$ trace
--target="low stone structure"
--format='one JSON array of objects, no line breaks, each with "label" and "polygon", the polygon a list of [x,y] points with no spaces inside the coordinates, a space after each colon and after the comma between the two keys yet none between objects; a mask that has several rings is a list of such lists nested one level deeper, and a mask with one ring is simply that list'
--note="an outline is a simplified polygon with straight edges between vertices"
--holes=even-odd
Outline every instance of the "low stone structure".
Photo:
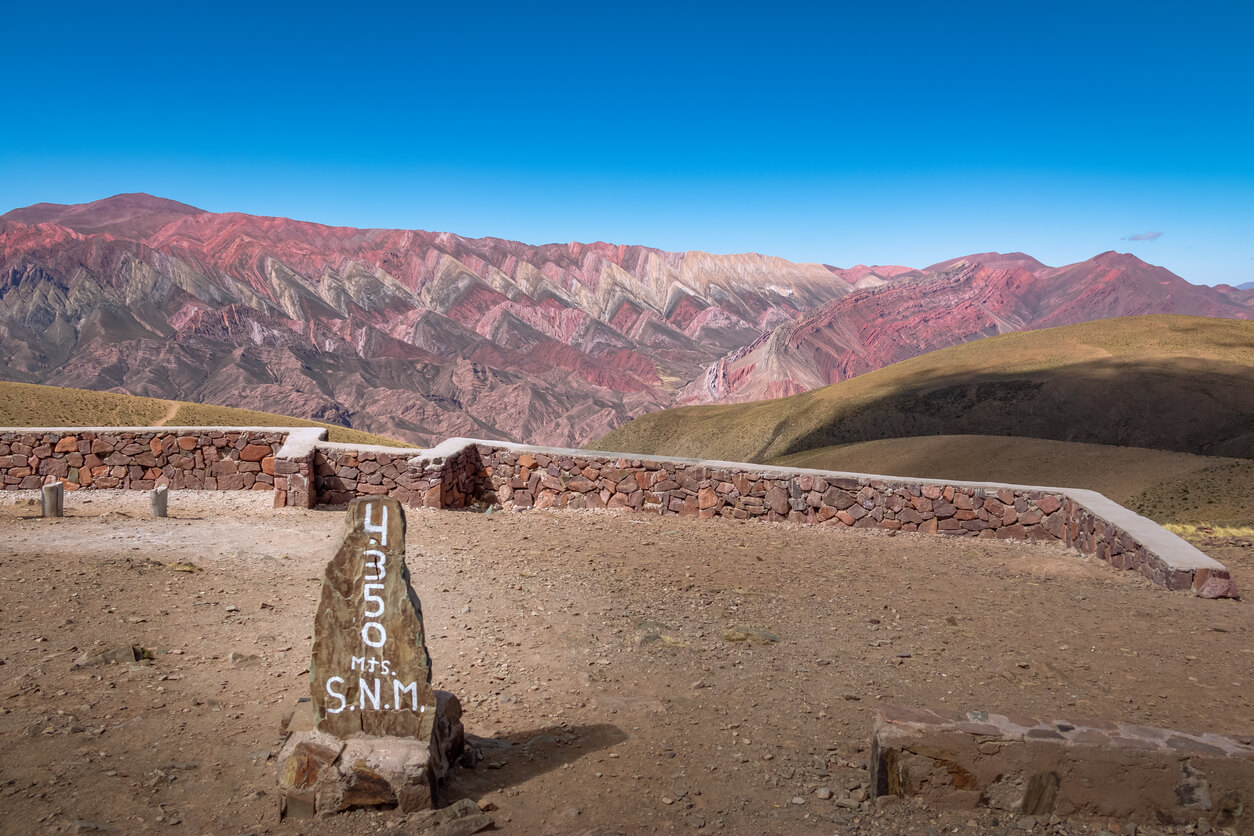
[{"label": "low stone structure", "polygon": [[464,746],[460,704],[452,694],[433,691],[420,604],[412,587],[405,559],[405,520],[403,508],[394,498],[372,497],[350,502],[341,546],[326,568],[314,632],[308,725],[294,729],[278,757],[283,815],[329,814],[357,807],[392,807],[407,813],[432,807],[438,782],[447,776]]},{"label": "low stone structure", "polygon": [[[515,510],[534,508],[614,508],[693,517],[721,517],[823,525],[836,528],[872,528],[949,536],[1061,542],[1080,553],[1097,556],[1117,568],[1134,570],[1168,590],[1190,589],[1206,598],[1238,597],[1227,568],[1168,531],[1093,491],[1005,484],[916,479],[667,457],[644,457],[604,452],[565,450],[492,442],[452,439],[411,459],[410,503],[454,508],[465,494]],[[432,495],[432,488],[451,482],[464,486],[451,500],[443,493]]]},{"label": "low stone structure", "polygon": [[889,706],[878,711],[872,739],[872,795],[916,797],[938,805],[965,808],[984,806],[1031,816],[1107,817],[1140,823],[1193,823],[1203,818],[1213,826],[1254,834],[1254,739],[1180,732],[1167,729],[1102,722],[1047,722],[975,711],[967,713]]},{"label": "low stone structure", "polygon": [[450,439],[429,450],[326,443],[326,430],[316,428],[33,428],[0,430],[0,477],[7,489],[35,489],[47,482],[63,482],[67,489],[98,488],[271,489],[276,507],[346,503],[359,496],[389,496],[410,507],[458,508],[495,503],[512,510],[538,508],[619,509],[705,518],[724,517],[965,537],[1057,541],[1122,569],[1135,570],[1167,590],[1190,589],[1205,598],[1236,598],[1238,593],[1226,568],[1176,536],[1097,493],[1079,489],[905,478],[677,458],[548,448],[470,439]]},{"label": "low stone structure", "polygon": [[267,490],[275,489],[275,460],[289,433],[285,428],[207,428],[173,427],[169,428],[49,428],[0,430],[0,477],[5,489],[39,489],[45,482],[62,482],[70,491],[82,488],[151,490],[160,485],[174,489]]}]

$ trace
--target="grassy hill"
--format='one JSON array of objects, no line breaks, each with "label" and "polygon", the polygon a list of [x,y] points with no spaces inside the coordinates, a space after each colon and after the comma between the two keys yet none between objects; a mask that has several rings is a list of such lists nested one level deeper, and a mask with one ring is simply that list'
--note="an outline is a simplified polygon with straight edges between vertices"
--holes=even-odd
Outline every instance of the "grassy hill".
[{"label": "grassy hill", "polygon": [[0,426],[258,426],[323,427],[329,429],[329,440],[337,442],[407,447],[412,445],[382,436],[310,420],[258,411],[134,396],[123,394],[12,382],[0,382]]},{"label": "grassy hill", "polygon": [[1160,315],[1123,318],[999,336],[940,350],[801,395],[756,403],[686,407],[644,415],[587,446],[593,449],[763,462],[834,445],[917,436],[967,434],[1023,437],[1254,458],[1254,322]]}]

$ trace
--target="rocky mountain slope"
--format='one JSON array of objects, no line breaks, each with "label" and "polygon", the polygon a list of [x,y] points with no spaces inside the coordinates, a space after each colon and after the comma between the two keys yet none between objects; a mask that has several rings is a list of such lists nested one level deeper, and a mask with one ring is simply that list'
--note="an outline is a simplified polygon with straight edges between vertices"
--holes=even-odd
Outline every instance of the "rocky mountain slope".
[{"label": "rocky mountain slope", "polygon": [[122,195],[82,205],[39,204],[0,215],[0,361],[9,380],[86,388],[271,411],[335,423],[421,443],[456,434],[577,446],[639,415],[684,401],[743,400],[801,391],[940,347],[1004,331],[1122,314],[1164,311],[1244,318],[1254,312],[1239,295],[1191,285],[1166,271],[1113,252],[1068,268],[1047,268],[1026,256],[985,254],[920,270],[899,266],[837,268],[751,254],[717,255],[598,243],[531,246],[511,241],[411,230],[364,230],[234,213],[214,213],[147,195]]},{"label": "rocky mountain slope", "polygon": [[834,300],[724,356],[681,393],[680,403],[743,402],[796,394],[850,378],[922,354],[988,336],[1117,317],[1156,313],[1183,314],[1248,320],[1254,313],[1247,298],[1191,284],[1163,268],[1149,265],[1130,255],[1108,252],[1087,261],[1053,269],[1026,255],[987,253],[940,263],[919,271],[898,274],[893,281]]},{"label": "rocky mountain slope", "polygon": [[145,195],[125,195],[81,206],[36,205],[0,217],[0,358],[10,379],[248,407],[341,423],[422,443],[454,433],[569,445],[602,433],[637,414],[669,405],[673,391],[718,356],[852,288],[827,268],[753,254],[723,256],[594,243],[533,247],[515,242],[418,231],[337,228],[279,218],[210,213]]}]

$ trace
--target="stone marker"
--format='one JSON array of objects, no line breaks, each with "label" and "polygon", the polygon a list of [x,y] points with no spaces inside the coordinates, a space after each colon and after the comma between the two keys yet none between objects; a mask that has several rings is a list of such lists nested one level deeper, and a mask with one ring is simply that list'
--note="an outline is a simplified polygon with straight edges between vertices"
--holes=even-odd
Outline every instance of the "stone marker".
[{"label": "stone marker", "polygon": [[406,518],[398,501],[390,498],[359,498],[349,505],[342,545],[326,568],[315,622],[311,674],[312,695],[317,729],[344,739],[361,734],[429,739],[434,719],[435,699],[431,686],[431,665],[425,641],[420,603],[410,584],[410,576],[404,560]]},{"label": "stone marker", "polygon": [[165,486],[159,486],[152,491],[150,495],[150,509],[153,517],[160,518],[166,518],[168,511],[168,488]]},{"label": "stone marker", "polygon": [[62,483],[58,482],[42,486],[41,514],[44,518],[63,517],[63,507],[64,487]]},{"label": "stone marker", "polygon": [[349,505],[342,543],[326,568],[316,620],[310,673],[311,697],[296,707],[307,719],[294,718],[278,760],[281,816],[325,815],[358,807],[391,806],[403,814],[432,807],[438,781],[446,777],[465,747],[460,704],[454,694],[433,690],[421,610],[405,561],[405,517],[400,503],[390,497],[357,498]]}]

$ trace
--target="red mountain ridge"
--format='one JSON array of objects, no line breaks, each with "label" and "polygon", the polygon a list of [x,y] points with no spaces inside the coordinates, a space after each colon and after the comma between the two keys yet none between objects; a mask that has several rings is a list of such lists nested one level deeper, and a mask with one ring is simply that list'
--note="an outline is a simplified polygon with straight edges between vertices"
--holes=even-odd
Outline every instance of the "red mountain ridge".
[{"label": "red mountain ridge", "polygon": [[831,268],[754,254],[679,253],[599,242],[542,245],[413,230],[357,229],[236,213],[212,213],[149,195],[122,195],[81,205],[39,204],[0,215],[0,349],[9,379],[248,407],[340,423],[425,444],[455,434],[568,446],[584,443],[639,414],[694,400],[741,400],[800,391],[946,345],[998,332],[1135,313],[1172,312],[1247,318],[1254,312],[1233,293],[1193,285],[1129,256],[1107,253],[1075,265],[1051,269],[1022,254],[970,256],[922,270],[900,267]]}]

